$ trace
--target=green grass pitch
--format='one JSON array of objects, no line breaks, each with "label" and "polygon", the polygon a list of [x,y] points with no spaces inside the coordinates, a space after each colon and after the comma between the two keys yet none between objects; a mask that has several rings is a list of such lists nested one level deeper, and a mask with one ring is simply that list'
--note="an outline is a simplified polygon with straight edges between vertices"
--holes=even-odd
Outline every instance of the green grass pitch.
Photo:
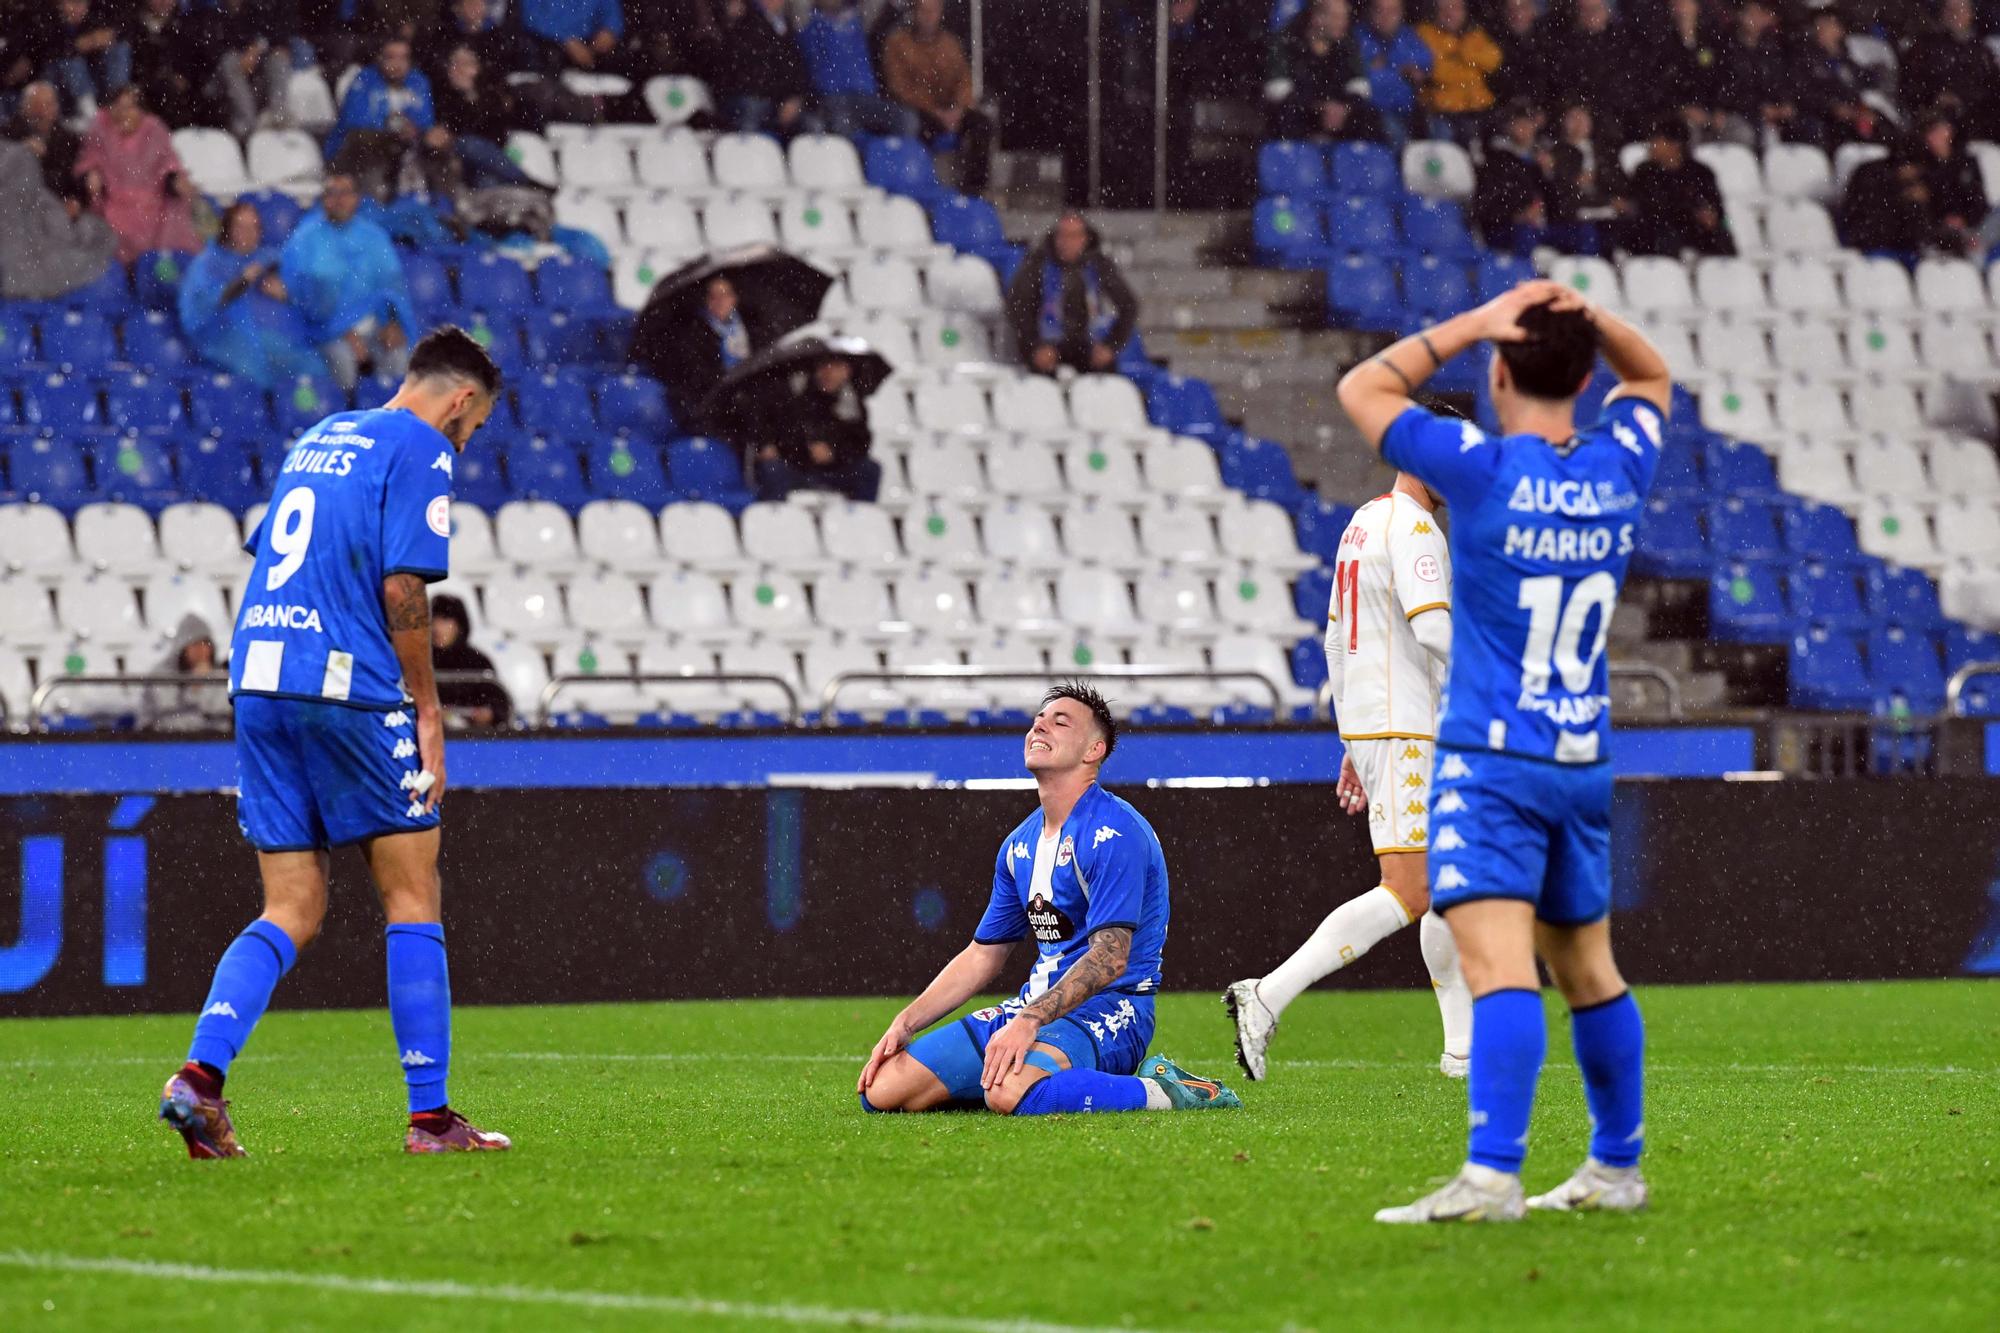
[{"label": "green grass pitch", "polygon": [[[864,999],[461,1010],[456,1019],[454,1102],[517,1142],[512,1154],[412,1160],[400,1154],[401,1082],[382,1013],[273,1013],[230,1080],[249,1161],[193,1164],[152,1116],[156,1091],[181,1054],[192,1018],[0,1021],[0,1070],[13,1094],[0,1172],[0,1328],[614,1328],[1201,1329],[1986,1329],[2000,1324],[2000,989],[1969,982],[1657,989],[1642,992],[1652,1038],[1648,1168],[1656,1205],[1643,1217],[1535,1217],[1512,1227],[1382,1228],[1373,1209],[1406,1201],[1455,1167],[1463,1147],[1464,1091],[1435,1074],[1436,1016],[1426,993],[1312,993],[1286,1017],[1269,1083],[1245,1086],[1244,1112],[1008,1119],[981,1114],[870,1118],[856,1109],[852,1079],[895,1002]],[[1554,1026],[1527,1178],[1545,1189],[1583,1156],[1585,1111],[1563,1028]],[[1155,1047],[1208,1074],[1234,1075],[1221,1005],[1207,994],[1165,997]]]}]

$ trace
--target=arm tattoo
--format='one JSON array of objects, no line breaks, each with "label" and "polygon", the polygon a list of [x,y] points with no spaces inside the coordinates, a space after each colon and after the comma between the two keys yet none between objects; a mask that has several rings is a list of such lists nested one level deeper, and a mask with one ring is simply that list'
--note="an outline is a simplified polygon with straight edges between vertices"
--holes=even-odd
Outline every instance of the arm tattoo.
[{"label": "arm tattoo", "polygon": [[423,580],[415,574],[397,573],[385,580],[384,598],[389,628],[392,634],[411,630],[428,631],[431,619],[428,597]]},{"label": "arm tattoo", "polygon": [[1088,951],[1052,988],[1023,1010],[1025,1015],[1044,1025],[1060,1018],[1117,981],[1127,968],[1133,932],[1129,927],[1112,927],[1095,932]]},{"label": "arm tattoo", "polygon": [[1414,394],[1416,386],[1411,377],[1387,357],[1386,353],[1373,358],[1374,363],[1383,366],[1397,377],[1404,386],[1406,393]]}]

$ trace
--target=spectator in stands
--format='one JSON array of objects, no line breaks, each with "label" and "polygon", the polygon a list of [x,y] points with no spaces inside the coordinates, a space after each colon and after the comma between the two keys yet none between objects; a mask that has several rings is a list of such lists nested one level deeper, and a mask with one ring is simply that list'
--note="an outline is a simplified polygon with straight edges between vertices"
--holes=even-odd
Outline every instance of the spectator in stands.
[{"label": "spectator in stands", "polygon": [[417,57],[439,99],[448,80],[450,58],[461,46],[472,51],[481,69],[482,93],[497,94],[508,107],[512,127],[539,131],[552,119],[579,118],[580,114],[567,106],[557,115],[558,106],[569,101],[556,81],[544,78],[513,78],[509,76],[533,74],[542,63],[519,27],[502,21],[496,0],[453,0],[446,13],[416,44]]},{"label": "spectator in stands", "polygon": [[155,684],[146,686],[141,695],[140,718],[143,728],[162,731],[185,731],[228,727],[232,710],[227,687],[227,674],[218,659],[212,629],[202,618],[191,613],[183,617],[176,629],[165,656],[153,669],[152,674],[182,678],[186,683],[173,685]]},{"label": "spectator in stands", "polygon": [[864,133],[915,137],[921,128],[915,112],[881,95],[870,57],[867,30],[858,0],[816,0],[814,11],[799,31],[799,44],[814,87],[817,103],[829,132],[840,135]]},{"label": "spectator in stands", "polygon": [[1369,0],[1369,19],[1355,34],[1370,89],[1370,99],[1385,137],[1397,152],[1408,142],[1417,127],[1418,108],[1417,89],[1426,82],[1432,68],[1432,53],[1415,31],[1404,23],[1404,0]]},{"label": "spectator in stands", "polygon": [[1498,132],[1491,138],[1476,179],[1471,213],[1489,247],[1525,256],[1547,241],[1550,218],[1551,174],[1554,164],[1552,154],[1537,141],[1543,117],[1535,105],[1524,98],[1509,103],[1501,112]]},{"label": "spectator in stands", "polygon": [[1358,47],[1352,38],[1350,0],[1314,0],[1270,40],[1266,89],[1269,121],[1273,133],[1281,139],[1352,139],[1372,137],[1372,118],[1367,102],[1368,82]]},{"label": "spectator in stands", "polygon": [[354,177],[371,197],[384,200],[396,193],[407,161],[413,158],[433,192],[448,193],[456,175],[456,160],[451,154],[451,134],[438,125],[429,80],[412,66],[411,43],[399,37],[383,42],[375,64],[358,71],[342,100],[338,119],[326,140],[325,155],[335,171]]},{"label": "spectator in stands", "polygon": [[815,362],[809,380],[774,414],[771,441],[759,447],[756,468],[760,499],[780,502],[797,490],[831,490],[856,501],[874,502],[883,476],[881,465],[869,456],[872,440],[865,403],[852,383],[851,364],[842,357],[827,357]]},{"label": "spectator in stands", "polygon": [[811,76],[785,8],[785,0],[724,0],[723,48],[715,88],[724,125],[741,132],[769,131],[785,137],[816,129],[816,118],[810,115]]},{"label": "spectator in stands", "polygon": [[1707,137],[1720,115],[1723,42],[1698,0],[1670,0],[1665,24],[1650,43],[1644,59],[1651,78],[1640,81],[1640,87],[1650,87],[1654,93],[1651,105],[1643,109],[1656,118],[1671,114],[1682,119],[1696,136]]},{"label": "spectator in stands", "polygon": [[503,146],[510,131],[524,124],[526,114],[504,85],[484,82],[480,59],[470,45],[460,45],[448,55],[443,84],[436,93],[437,124],[451,136],[450,142],[469,185],[476,189],[499,185],[545,190],[507,156]]},{"label": "spectator in stands", "polygon": [[1487,80],[1500,67],[1502,52],[1487,32],[1470,17],[1466,0],[1436,0],[1432,20],[1419,24],[1416,30],[1432,55],[1430,74],[1422,89],[1421,99],[1434,135],[1440,130],[1469,149],[1480,143],[1482,126],[1496,101]]},{"label": "spectator in stands", "polygon": [[93,209],[102,213],[119,239],[119,261],[128,263],[150,250],[194,251],[200,248],[193,223],[192,203],[200,193],[182,165],[165,124],[142,107],[138,88],[129,84],[113,95],[97,114],[85,136],[76,169],[83,176]]},{"label": "spectator in stands", "polygon": [[1888,126],[1861,98],[1871,84],[1866,72],[1846,54],[1846,26],[1838,10],[1827,8],[1814,12],[1810,36],[1797,62],[1799,116],[1796,137],[1830,152],[1845,142],[1876,142]]},{"label": "spectator in stands", "polygon": [[171,128],[195,125],[209,118],[212,109],[198,74],[206,47],[204,15],[180,7],[179,0],[144,0],[127,17],[120,31],[132,54],[132,78],[141,87],[142,97]]},{"label": "spectator in stands", "polygon": [[357,18],[375,44],[392,39],[400,39],[414,44],[437,23],[440,17],[441,0],[359,0]]},{"label": "spectator in stands", "polygon": [[1554,57],[1547,29],[1535,0],[1504,0],[1501,10],[1501,21],[1491,34],[1501,53],[1501,64],[1488,78],[1488,84],[1499,104],[1524,99],[1540,107],[1548,101],[1556,84],[1553,68]]},{"label": "spectator in stands", "polygon": [[1902,59],[1899,87],[1902,104],[1918,115],[1936,108],[1954,115],[1974,139],[1996,133],[1995,99],[2000,96],[2000,67],[1979,34],[1971,0],[1943,0],[1935,27],[1915,39]]},{"label": "spectator in stands", "polygon": [[178,313],[183,330],[200,357],[267,390],[294,383],[300,376],[323,373],[326,364],[312,344],[305,321],[292,301],[281,276],[279,252],[262,244],[262,220],[253,205],[239,200],[223,213],[221,235],[188,266],[178,291]]},{"label": "spectator in stands", "polygon": [[[433,670],[438,673],[488,673],[496,671],[492,659],[469,643],[469,616],[463,600],[450,594],[437,594],[431,600],[432,654]],[[496,680],[439,679],[437,689],[439,705],[453,719],[475,727],[506,727],[512,715],[512,701],[505,688]]]},{"label": "spectator in stands", "polygon": [[[672,349],[673,359],[661,377],[673,398],[676,413],[680,420],[695,421],[702,401],[730,371],[768,343],[768,332],[756,311],[740,304],[734,283],[726,276],[715,276],[704,285],[702,310],[682,330],[662,342]],[[716,431],[727,438],[738,439],[742,432],[733,422],[729,428]]]},{"label": "spectator in stands", "polygon": [[917,0],[911,19],[888,36],[882,55],[884,82],[891,96],[919,115],[923,137],[935,151],[959,151],[959,187],[968,194],[982,194],[989,178],[992,138],[992,119],[975,105],[971,68],[961,41],[943,25],[943,0]]},{"label": "spectator in stands", "polygon": [[105,272],[117,249],[118,239],[102,217],[92,213],[74,214],[45,185],[37,157],[23,144],[0,139],[0,217],[8,220],[0,229],[0,297],[13,300],[54,300],[96,280]]},{"label": "spectator in stands", "polygon": [[318,345],[337,382],[351,390],[363,371],[399,379],[407,367],[410,333],[418,324],[406,279],[388,233],[373,221],[357,216],[362,197],[353,176],[337,170],[325,179],[321,205],[306,215],[282,250],[280,270],[283,283],[306,321],[310,339]]},{"label": "spectator in stands", "polygon": [[1595,122],[1609,135],[1621,135],[1633,119],[1629,103],[1637,83],[1635,63],[1643,57],[1643,48],[1626,25],[1617,21],[1608,0],[1576,0],[1574,22],[1566,34],[1555,46],[1555,81],[1547,91],[1547,96],[1577,101],[1590,108]]},{"label": "spectator in stands", "polygon": [[1020,356],[1029,369],[1051,375],[1062,365],[1083,372],[1111,372],[1137,325],[1138,300],[1114,261],[1101,248],[1098,236],[1079,211],[1066,211],[1016,271],[1005,298],[1006,316]]},{"label": "spectator in stands", "polygon": [[44,78],[56,85],[63,95],[66,107],[73,111],[86,98],[101,106],[116,91],[131,81],[131,50],[120,38],[114,24],[88,0],[56,0],[52,8],[37,5],[29,17],[38,64]]},{"label": "spectator in stands", "polygon": [[1930,197],[1920,157],[1906,151],[1859,165],[1849,177],[1838,212],[1841,239],[1848,246],[1871,254],[1890,254],[1913,263],[1930,232]]},{"label": "spectator in stands", "polygon": [[80,137],[61,121],[59,96],[52,84],[36,82],[27,86],[21,99],[19,114],[4,127],[4,137],[23,145],[40,163],[44,182],[64,203],[74,218],[87,203],[86,190],[74,170],[82,147]]},{"label": "spectator in stands", "polygon": [[1555,243],[1573,253],[1602,253],[1601,231],[1608,226],[1615,232],[1617,222],[1631,212],[1629,184],[1619,164],[1616,146],[1597,138],[1590,109],[1579,102],[1563,109],[1556,140],[1549,150],[1550,161],[1548,207],[1551,231],[1564,238]]},{"label": "spectator in stands", "polygon": [[295,31],[283,5],[269,0],[218,0],[203,22],[203,43],[197,75],[202,67],[214,70],[208,86],[225,110],[230,131],[244,138],[261,126],[281,128],[290,126],[289,100],[292,60],[289,42]]},{"label": "spectator in stands", "polygon": [[550,74],[566,69],[602,72],[619,63],[619,45],[625,31],[624,16],[618,0],[515,0],[521,25],[531,42],[540,47],[543,66]]},{"label": "spectator in stands", "polygon": [[1735,36],[1724,48],[1719,87],[1722,118],[1715,128],[1718,137],[1755,149],[1768,137],[1785,138],[1795,134],[1798,108],[1795,98],[1798,74],[1778,35],[1776,11],[1769,0],[1746,0],[1738,16]]},{"label": "spectator in stands", "polygon": [[1622,231],[1625,248],[1635,253],[1676,257],[1689,250],[1705,256],[1734,256],[1736,249],[1727,227],[1722,196],[1714,172],[1689,154],[1689,131],[1684,121],[1672,117],[1661,121],[1650,136],[1648,158],[1638,166],[1632,176],[1633,214]]},{"label": "spectator in stands", "polygon": [[1956,123],[1949,115],[1933,112],[1919,124],[1919,147],[1914,151],[1920,165],[1927,201],[1930,233],[1926,240],[1927,247],[1953,254],[1976,253],[1981,227],[1988,210],[1981,167],[1962,148]]}]

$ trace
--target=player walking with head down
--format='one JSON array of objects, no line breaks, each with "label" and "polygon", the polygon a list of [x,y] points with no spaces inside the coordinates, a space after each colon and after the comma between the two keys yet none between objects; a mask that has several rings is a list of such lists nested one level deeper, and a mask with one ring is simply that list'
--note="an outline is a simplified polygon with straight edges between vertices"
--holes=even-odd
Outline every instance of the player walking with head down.
[{"label": "player walking with head down", "polygon": [[508,1139],[472,1126],[448,1105],[450,1005],[438,875],[440,800],[445,788],[443,733],[432,667],[427,584],[447,576],[453,460],[492,411],[501,375],[487,353],[463,330],[435,330],[415,347],[404,384],[384,408],[329,416],[303,435],[285,458],[270,508],[246,547],[256,556],[233,637],[231,660],[242,831],[258,851],[265,910],[228,948],[218,966],[184,1066],[165,1084],[159,1115],[182,1134],[194,1159],[243,1156],[221,1094],[224,1077],[299,951],[317,935],[327,906],[330,847],[360,844],[387,916],[388,1008],[409,1092],[408,1152],[505,1149]]},{"label": "player walking with head down", "polygon": [[[1536,959],[1539,952],[1572,1010],[1572,1038],[1593,1122],[1588,1159],[1569,1180],[1525,1207],[1634,1211],[1648,1200],[1638,1166],[1643,1140],[1643,1029],[1638,1008],[1616,966],[1610,944],[1608,627],[1657,465],[1672,383],[1666,362],[1638,330],[1558,283],[1535,281],[1397,344],[1347,374],[1338,390],[1343,407],[1387,462],[1420,478],[1449,502],[1456,592],[1453,649],[1430,806],[1431,900],[1451,926],[1474,1001],[1468,1162],[1448,1185],[1413,1204],[1378,1212],[1381,1222],[1516,1220],[1525,1209],[1519,1176],[1546,1038]],[[1484,341],[1496,346],[1489,376],[1502,436],[1417,408],[1411,393],[1446,360]],[[1619,380],[1596,423],[1578,431],[1574,410],[1600,350]]]},{"label": "player walking with head down", "polygon": [[[1051,688],[1024,741],[1024,760],[1040,791],[1040,807],[1002,841],[990,901],[971,941],[891,1023],[856,1081],[861,1104],[868,1111],[920,1111],[975,1103],[1004,1114],[1224,1108],[1241,1104],[1223,1085],[1188,1074],[1164,1056],[1147,1057],[1169,918],[1169,887],[1163,852],[1152,827],[1131,805],[1097,785],[1100,768],[1117,743],[1117,725],[1102,698],[1087,686],[1068,682]],[[1015,943],[1032,931],[1039,953],[1020,995],[915,1037],[996,979]]]},{"label": "player walking with head down", "polygon": [[1433,495],[1415,476],[1400,473],[1391,491],[1361,507],[1341,537],[1324,647],[1345,751],[1337,793],[1349,814],[1365,812],[1380,871],[1379,885],[1335,908],[1290,959],[1262,978],[1234,982],[1223,996],[1235,1024],[1238,1060],[1252,1080],[1266,1077],[1266,1049],[1285,1009],[1307,986],[1354,962],[1383,939],[1419,919],[1421,948],[1440,1006],[1444,1031],[1441,1073],[1463,1078],[1470,1039],[1471,1007],[1449,928],[1430,907],[1426,865],[1428,808],[1439,689],[1449,662],[1451,638],[1451,566]]}]

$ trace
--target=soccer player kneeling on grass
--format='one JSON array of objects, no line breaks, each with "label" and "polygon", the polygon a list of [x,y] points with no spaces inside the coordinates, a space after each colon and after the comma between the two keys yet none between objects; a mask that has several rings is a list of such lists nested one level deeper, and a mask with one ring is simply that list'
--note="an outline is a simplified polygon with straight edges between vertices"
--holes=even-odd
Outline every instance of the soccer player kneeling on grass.
[{"label": "soccer player kneeling on grass", "polygon": [[225,1076],[297,955],[318,933],[327,905],[330,847],[359,844],[385,909],[389,1014],[410,1097],[407,1152],[506,1149],[508,1139],[473,1126],[448,1105],[450,1002],[438,870],[440,802],[445,786],[444,741],[434,674],[427,583],[447,577],[453,460],[492,412],[501,373],[480,345],[461,330],[443,327],[416,345],[402,387],[382,409],[337,413],[308,430],[285,457],[271,506],[246,547],[256,556],[232,642],[231,664],[242,833],[258,850],[265,908],[220,959],[184,1066],[165,1084],[158,1115],[182,1134],[191,1158],[244,1157],[221,1094]]},{"label": "soccer player kneeling on grass", "polygon": [[[1380,1222],[1515,1220],[1528,1208],[1633,1211],[1648,1202],[1641,1173],[1644,1033],[1639,1011],[1614,961],[1610,936],[1611,739],[1606,644],[1613,611],[1659,459],[1672,385],[1668,366],[1643,334],[1566,286],[1537,280],[1398,343],[1348,373],[1338,388],[1342,407],[1389,464],[1416,476],[1450,504],[1455,601],[1452,655],[1430,804],[1430,900],[1451,927],[1474,1002],[1469,1081],[1469,1160],[1451,1183],[1414,1203],[1378,1212]],[[1570,1179],[1546,1194],[1524,1201],[1520,1175],[1547,1038],[1536,961],[1540,954],[1567,1002],[1592,1125],[1589,1157]],[[1411,395],[1445,361],[1484,342],[1495,346],[1488,377],[1502,435],[1419,408]],[[1596,422],[1578,427],[1575,407],[1601,352],[1619,381]]]},{"label": "soccer player kneeling on grass", "polygon": [[[1040,789],[1040,807],[1002,842],[990,902],[970,944],[894,1020],[867,1060],[856,1087],[865,1111],[914,1111],[977,1103],[1006,1115],[1240,1107],[1237,1097],[1220,1083],[1190,1075],[1165,1056],[1147,1057],[1169,918],[1169,880],[1160,843],[1151,826],[1131,805],[1098,785],[1099,770],[1115,746],[1118,728],[1101,696],[1087,686],[1067,682],[1051,689],[1024,740],[1024,761]],[[923,1033],[997,978],[1015,942],[1032,932],[1038,947],[1036,964],[1018,996]]]}]

